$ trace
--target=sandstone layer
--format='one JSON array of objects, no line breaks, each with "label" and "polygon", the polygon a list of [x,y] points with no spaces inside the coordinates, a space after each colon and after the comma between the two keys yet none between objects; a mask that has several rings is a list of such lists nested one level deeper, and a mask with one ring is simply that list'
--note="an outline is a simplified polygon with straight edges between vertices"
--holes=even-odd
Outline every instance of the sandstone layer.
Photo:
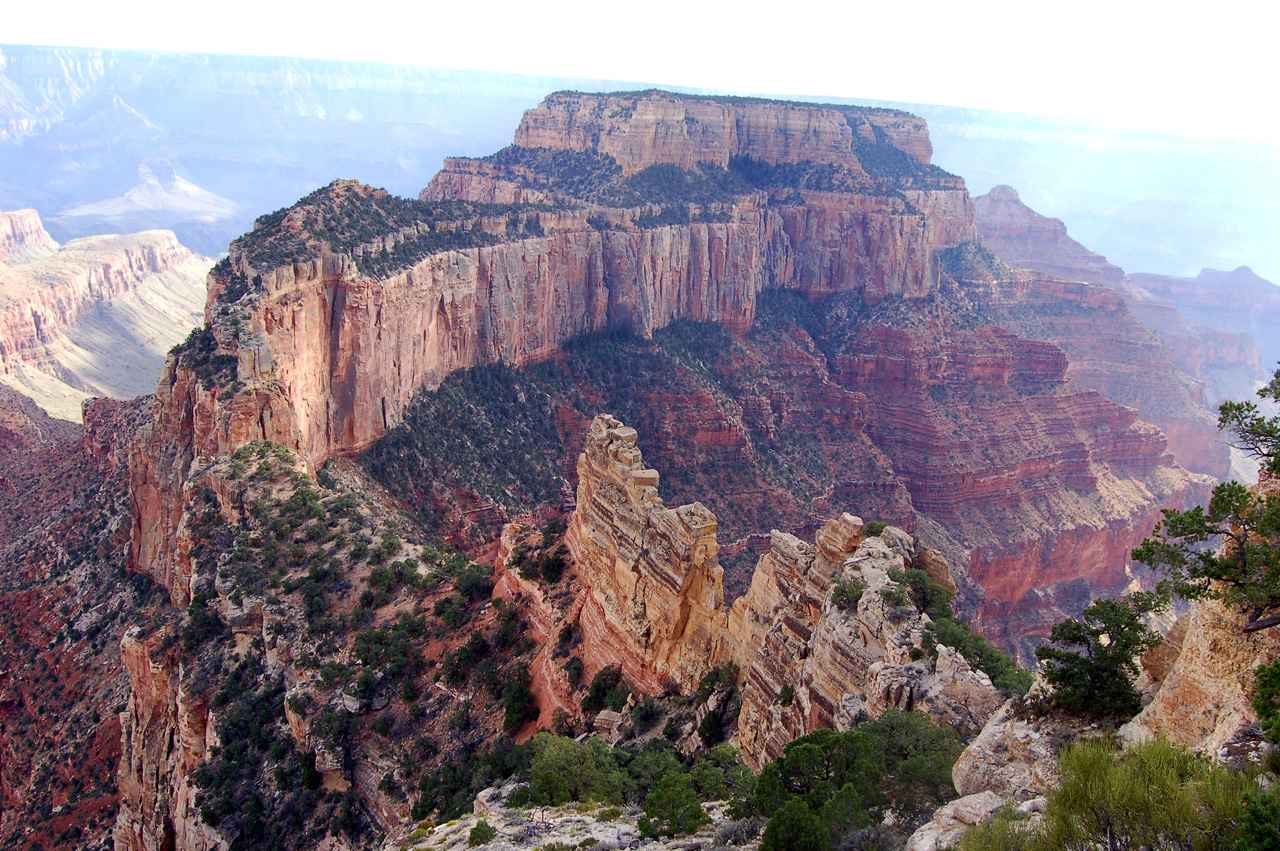
[{"label": "sandstone layer", "polygon": [[686,691],[695,687],[717,659],[725,657],[726,618],[714,515],[700,503],[667,509],[657,493],[658,472],[644,467],[636,432],[605,414],[593,421],[578,467],[578,503],[566,539],[588,591],[581,615],[589,666],[598,670],[605,659],[617,666],[646,693],[660,693],[667,678]]}]

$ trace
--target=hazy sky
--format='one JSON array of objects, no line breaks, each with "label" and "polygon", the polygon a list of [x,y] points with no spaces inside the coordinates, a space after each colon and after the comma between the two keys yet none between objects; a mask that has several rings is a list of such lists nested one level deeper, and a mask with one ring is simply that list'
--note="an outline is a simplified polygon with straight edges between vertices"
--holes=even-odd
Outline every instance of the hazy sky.
[{"label": "hazy sky", "polygon": [[1280,143],[1274,50],[1280,14],[1266,3],[1195,4],[1083,0],[1069,3],[997,2],[851,2],[835,3],[579,2],[341,2],[281,3],[253,0],[177,3],[172,0],[71,0],[52,7],[34,3],[10,4],[0,28],[0,42],[294,56],[627,80],[760,93],[885,99],[1054,115],[1203,136]]}]

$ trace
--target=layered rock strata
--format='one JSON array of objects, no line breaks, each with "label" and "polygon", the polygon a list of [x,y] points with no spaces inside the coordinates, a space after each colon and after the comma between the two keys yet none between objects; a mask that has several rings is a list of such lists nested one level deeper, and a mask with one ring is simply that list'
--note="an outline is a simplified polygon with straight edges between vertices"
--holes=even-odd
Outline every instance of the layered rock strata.
[{"label": "layered rock strata", "polygon": [[10,265],[52,254],[58,250],[58,244],[45,230],[37,212],[32,209],[7,212],[0,212],[0,264]]},{"label": "layered rock strata", "polygon": [[[168,231],[152,231],[125,236],[88,237],[71,241],[60,248],[46,237],[37,218],[30,225],[40,230],[14,242],[8,261],[0,261],[0,380],[34,399],[55,416],[77,420],[81,401],[96,394],[129,399],[150,392],[169,348],[180,342],[197,322],[204,297],[203,282],[211,261],[192,254]],[[11,218],[11,231],[21,234]]]},{"label": "layered rock strata", "polygon": [[[777,530],[755,572],[749,592],[726,611],[717,556],[715,516],[699,503],[667,509],[656,493],[658,472],[645,468],[634,431],[607,414],[594,420],[579,466],[578,502],[566,538],[585,592],[580,621],[588,673],[615,663],[640,689],[655,693],[669,683],[690,691],[706,673],[731,660],[742,674],[738,740],[746,760],[757,767],[779,755],[789,740],[818,728],[847,729],[890,708],[925,710],[938,723],[956,727],[964,735],[975,735],[1002,700],[990,680],[949,647],[939,647],[936,659],[929,659],[921,647],[928,618],[909,606],[892,605],[880,592],[897,586],[892,575],[916,563],[915,541],[893,526],[877,537],[865,537],[861,519],[845,514],[821,527],[813,545]],[[860,588],[852,602],[831,592],[844,585]],[[924,558],[936,573],[947,572],[939,556],[933,552]]]},{"label": "layered rock strata", "polygon": [[1006,262],[1017,267],[1035,270],[1060,279],[1089,282],[1116,286],[1121,284],[1125,276],[1124,270],[1108,261],[1105,256],[1091,251],[1068,235],[1066,226],[1061,220],[1041,215],[1022,203],[1016,189],[1006,185],[996,185],[988,194],[974,198],[975,224],[985,244]]},{"label": "layered rock strata", "polygon": [[[773,205],[760,191],[741,195],[712,221],[639,228],[639,211],[577,204],[579,210],[514,210],[464,223],[421,222],[340,250],[306,230],[319,217],[361,205],[388,208],[385,193],[341,181],[306,199],[274,225],[304,246],[283,266],[279,255],[259,250],[267,230],[232,245],[230,260],[211,275],[205,321],[212,323],[234,303],[240,321],[215,323],[217,357],[234,361],[239,391],[232,399],[204,391],[181,361],[169,364],[157,390],[157,426],[139,440],[152,451],[136,453],[134,563],[179,589],[190,572],[179,552],[175,511],[191,458],[215,456],[254,438],[269,439],[295,449],[312,465],[366,448],[399,421],[412,396],[460,368],[498,361],[520,364],[547,358],[570,336],[606,329],[625,329],[645,336],[679,318],[717,321],[738,332],[752,326],[756,296],[764,286],[797,288],[814,296],[853,289],[873,301],[890,296],[925,297],[938,280],[933,250],[972,234],[972,212],[961,180],[935,169],[908,195],[883,192],[884,179],[865,179],[862,193],[803,192],[806,204]],[[810,106],[787,108],[812,118],[778,123],[769,103],[706,106],[733,121],[695,125],[667,107],[678,97],[648,92],[616,103],[607,97],[555,96],[527,115],[517,139],[572,150],[581,143],[572,133],[556,142],[542,127],[544,113],[631,116],[642,101],[670,139],[648,153],[665,162],[718,126],[716,162],[737,154],[775,163],[781,144],[791,160],[832,163],[831,145],[846,145],[836,157],[849,174],[862,177],[852,127],[883,150],[921,165],[930,151],[923,123],[907,115]],[[433,251],[374,279],[360,270],[374,259],[436,239],[442,228],[481,230],[499,244]],[[434,200],[475,200],[451,194],[471,190],[442,176],[423,195]],[[527,234],[532,214],[539,236],[502,240],[517,225]],[[443,176],[471,168],[472,161],[451,160]],[[822,125],[835,134],[812,139],[804,128]],[[768,128],[782,136],[735,130],[737,126]],[[607,228],[587,224],[588,214],[604,216]],[[250,283],[248,296],[238,295],[236,280]]]},{"label": "layered rock strata", "polygon": [[[1221,318],[1203,325],[1194,312],[1180,312],[1175,302],[1157,290],[1174,290],[1173,279],[1137,275],[1126,277],[1124,271],[1069,237],[1062,221],[1041,216],[1021,202],[1013,188],[1000,186],[974,200],[976,226],[986,245],[1008,264],[1044,274],[1024,278],[1020,309],[997,320],[1014,331],[1061,346],[1071,359],[1070,377],[1122,404],[1136,408],[1147,421],[1162,427],[1181,466],[1218,478],[1227,477],[1232,467],[1228,449],[1218,431],[1213,410],[1222,399],[1248,396],[1262,374],[1256,341],[1231,324],[1220,324]],[[1065,293],[1076,304],[1066,312],[1044,309],[1045,293],[1058,302]],[[1028,297],[1043,304],[1029,312]]]},{"label": "layered rock strata", "polygon": [[684,690],[693,689],[717,660],[726,657],[726,614],[714,516],[701,502],[667,509],[657,492],[659,472],[644,467],[635,432],[607,414],[594,419],[578,467],[578,503],[565,538],[588,591],[580,615],[589,671],[613,664],[645,692],[658,693],[668,679]]}]

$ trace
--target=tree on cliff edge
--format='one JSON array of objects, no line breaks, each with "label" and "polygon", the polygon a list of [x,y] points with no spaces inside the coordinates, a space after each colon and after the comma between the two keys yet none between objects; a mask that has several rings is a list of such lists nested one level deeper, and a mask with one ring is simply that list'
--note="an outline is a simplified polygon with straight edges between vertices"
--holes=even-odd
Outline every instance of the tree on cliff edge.
[{"label": "tree on cliff edge", "polygon": [[[1251,489],[1238,482],[1225,482],[1215,487],[1208,506],[1183,511],[1164,509],[1164,518],[1154,535],[1133,551],[1133,558],[1167,574],[1166,588],[1188,599],[1215,598],[1246,611],[1248,620],[1242,631],[1251,632],[1280,625],[1280,490],[1273,486],[1280,478],[1280,416],[1264,416],[1256,402],[1226,402],[1220,407],[1219,427],[1231,435],[1233,445],[1261,461],[1263,486]],[[1257,391],[1260,398],[1280,404],[1280,367],[1269,384]]]}]

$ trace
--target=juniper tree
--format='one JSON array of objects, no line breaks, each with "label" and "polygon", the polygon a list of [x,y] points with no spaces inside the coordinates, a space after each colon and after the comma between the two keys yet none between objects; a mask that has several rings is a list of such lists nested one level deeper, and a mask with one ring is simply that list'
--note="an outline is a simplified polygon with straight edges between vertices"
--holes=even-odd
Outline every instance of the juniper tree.
[{"label": "juniper tree", "polygon": [[[1215,598],[1245,611],[1248,619],[1242,631],[1251,632],[1280,625],[1280,495],[1261,493],[1238,482],[1224,482],[1215,488],[1207,508],[1199,506],[1186,511],[1167,509],[1154,537],[1146,539],[1132,554],[1133,558],[1163,572],[1168,589],[1188,599]],[[1280,477],[1280,416],[1265,416],[1256,402],[1226,402],[1220,407],[1219,427],[1231,435],[1233,445],[1259,460],[1266,475]],[[1262,400],[1280,404],[1280,368],[1269,383],[1257,392]]]}]

